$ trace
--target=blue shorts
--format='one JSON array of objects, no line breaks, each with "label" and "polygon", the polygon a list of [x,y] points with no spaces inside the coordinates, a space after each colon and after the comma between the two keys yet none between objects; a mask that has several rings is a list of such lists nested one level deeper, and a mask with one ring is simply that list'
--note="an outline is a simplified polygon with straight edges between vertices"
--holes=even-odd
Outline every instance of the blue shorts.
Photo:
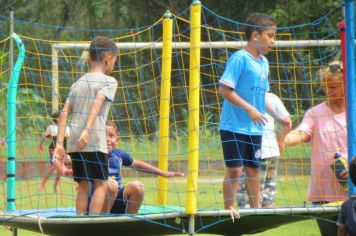
[{"label": "blue shorts", "polygon": [[261,152],[262,136],[260,135],[246,135],[235,133],[228,131],[220,130],[220,133],[222,144],[224,160],[226,167],[241,167],[242,165],[247,166],[253,168],[259,168],[259,160],[261,156]]},{"label": "blue shorts", "polygon": [[124,196],[125,185],[123,187],[119,189],[117,196],[113,205],[110,211],[111,214],[126,214],[127,212],[127,201]]}]

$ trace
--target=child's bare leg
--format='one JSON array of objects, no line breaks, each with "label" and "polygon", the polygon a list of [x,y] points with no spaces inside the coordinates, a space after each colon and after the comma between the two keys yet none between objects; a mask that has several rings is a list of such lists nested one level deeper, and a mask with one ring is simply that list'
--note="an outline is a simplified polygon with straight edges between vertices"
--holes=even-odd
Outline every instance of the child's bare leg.
[{"label": "child's bare leg", "polygon": [[107,182],[107,195],[104,201],[103,207],[101,212],[105,213],[109,213],[113,205],[117,195],[118,191],[118,186],[119,188],[117,181],[112,179],[109,179]]},{"label": "child's bare leg", "polygon": [[89,205],[89,213],[101,213],[103,208],[104,203],[106,196],[106,186],[107,181],[103,180],[95,180],[94,183],[94,190],[93,195],[91,201]]},{"label": "child's bare leg", "polygon": [[127,213],[129,214],[133,214],[137,213],[143,201],[144,197],[144,188],[143,184],[138,181],[133,181],[135,182],[131,182],[127,185],[126,185],[124,193],[124,198],[126,199],[127,203]]},{"label": "child's bare leg", "polygon": [[223,184],[224,208],[229,210],[234,207],[235,198],[238,187],[239,182],[239,178],[242,174],[242,167],[237,167],[229,168],[231,167],[226,167],[226,172]]},{"label": "child's bare leg", "polygon": [[59,186],[59,182],[61,177],[62,176],[57,173],[56,176],[54,183],[54,192],[57,194],[61,193],[60,192]]},{"label": "child's bare leg", "polygon": [[46,172],[44,177],[39,185],[39,190],[40,192],[44,190],[43,189],[45,188],[46,183],[48,179],[52,174],[54,170],[55,169],[51,166]]},{"label": "child's bare leg", "polygon": [[245,166],[246,176],[247,174],[246,183],[246,187],[249,199],[250,206],[251,208],[255,208],[260,207],[260,186],[259,169],[258,167],[256,168]]},{"label": "child's bare leg", "polygon": [[78,181],[77,190],[76,206],[76,210],[78,215],[84,215],[87,211],[88,200],[89,192],[89,185],[87,181],[81,180],[83,181]]}]

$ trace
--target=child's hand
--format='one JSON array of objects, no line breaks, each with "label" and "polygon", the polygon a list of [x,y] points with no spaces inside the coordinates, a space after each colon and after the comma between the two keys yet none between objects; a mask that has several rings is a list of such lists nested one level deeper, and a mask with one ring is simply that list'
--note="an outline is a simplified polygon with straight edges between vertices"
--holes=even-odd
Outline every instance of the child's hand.
[{"label": "child's hand", "polygon": [[281,154],[285,149],[285,144],[284,139],[280,141],[279,140],[278,145],[280,152]]},{"label": "child's hand", "polygon": [[344,180],[348,179],[348,170],[344,170],[340,172],[340,177]]},{"label": "child's hand", "polygon": [[249,111],[248,109],[248,114],[254,123],[254,124],[261,125],[265,125],[267,122],[267,117],[261,113],[256,109],[250,109]]},{"label": "child's hand", "polygon": [[168,178],[173,177],[183,177],[184,175],[184,173],[178,172],[166,172],[164,175],[164,177]]},{"label": "child's hand", "polygon": [[64,148],[61,144],[57,144],[55,148],[53,153],[54,159],[62,159],[66,156],[66,152]]},{"label": "child's hand", "polygon": [[80,150],[84,149],[86,145],[87,145],[89,141],[89,137],[90,135],[88,129],[84,129],[79,139],[76,144],[78,150]]},{"label": "child's hand", "polygon": [[292,126],[292,124],[291,120],[289,116],[278,116],[277,121],[278,122],[282,125],[285,131],[287,131],[291,130]]},{"label": "child's hand", "polygon": [[54,158],[53,160],[53,164],[56,171],[58,175],[63,176],[72,176],[72,169],[67,167],[66,166],[67,157],[63,157],[65,158]]}]

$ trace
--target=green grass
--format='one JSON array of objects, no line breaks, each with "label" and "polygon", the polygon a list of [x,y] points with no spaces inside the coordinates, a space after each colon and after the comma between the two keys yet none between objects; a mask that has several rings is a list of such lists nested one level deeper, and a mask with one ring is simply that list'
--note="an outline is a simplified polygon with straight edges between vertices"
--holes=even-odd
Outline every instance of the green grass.
[{"label": "green grass", "polygon": [[[38,193],[37,186],[39,179],[28,181],[19,181],[17,184],[17,209],[39,209],[55,207],[74,207],[73,202],[75,195],[75,186],[70,178],[64,178],[61,183],[61,187],[63,194],[56,196],[53,192],[52,179],[48,182],[44,193]],[[301,206],[304,204],[306,185],[307,187],[308,177],[299,177],[279,176],[278,187],[278,191],[276,201],[276,205],[281,206]],[[216,176],[208,177],[204,176],[199,179],[198,200],[200,208],[210,209],[223,208],[222,203],[222,191],[221,176]],[[308,219],[305,221],[289,224],[257,234],[254,236],[269,235],[319,235],[319,231],[314,219]],[[168,205],[179,205],[184,206],[185,202],[186,193],[182,190],[186,189],[185,179],[176,178],[170,182],[168,197]],[[145,195],[145,204],[155,204],[157,184],[157,179],[152,177],[141,177],[139,181],[143,182],[146,188]],[[19,235],[39,236],[40,234],[18,229]],[[0,235],[9,236],[13,234],[3,227],[0,227]],[[0,209],[5,207],[4,191],[0,198]],[[125,182],[138,178],[134,178],[126,178]],[[1,189],[5,190],[5,185],[3,182]]]},{"label": "green grass", "polygon": [[[119,145],[119,148],[129,151],[133,158],[139,160],[158,160],[158,140],[153,140],[148,138],[128,138],[122,139]],[[16,146],[17,154],[17,161],[39,161],[37,160],[47,161],[49,157],[47,148],[49,144],[48,140],[44,144],[44,151],[40,152],[38,148],[40,137],[33,136],[31,137],[26,137],[18,138]],[[200,141],[200,160],[222,160],[222,154],[220,137],[215,135],[211,136],[205,136],[201,135]],[[186,160],[188,151],[188,137],[186,137],[170,140],[169,151],[169,160]],[[287,148],[281,155],[281,159],[296,158],[310,158],[310,144],[300,144],[296,146]],[[6,148],[0,148],[0,157],[6,157]]]}]

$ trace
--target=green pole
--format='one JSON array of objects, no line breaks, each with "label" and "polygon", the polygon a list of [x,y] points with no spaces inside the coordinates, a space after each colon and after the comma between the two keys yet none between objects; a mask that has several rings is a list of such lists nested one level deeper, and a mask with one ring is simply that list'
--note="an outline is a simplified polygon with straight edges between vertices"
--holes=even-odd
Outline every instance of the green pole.
[{"label": "green pole", "polygon": [[7,98],[7,158],[8,156],[7,163],[7,202],[6,209],[11,211],[16,209],[15,201],[16,189],[16,180],[15,176],[16,172],[16,163],[15,159],[16,155],[16,100],[18,81],[25,55],[25,48],[23,43],[20,37],[13,33],[12,38],[16,43],[18,48],[18,57],[16,63],[13,68],[11,72],[11,76],[8,87]]}]

